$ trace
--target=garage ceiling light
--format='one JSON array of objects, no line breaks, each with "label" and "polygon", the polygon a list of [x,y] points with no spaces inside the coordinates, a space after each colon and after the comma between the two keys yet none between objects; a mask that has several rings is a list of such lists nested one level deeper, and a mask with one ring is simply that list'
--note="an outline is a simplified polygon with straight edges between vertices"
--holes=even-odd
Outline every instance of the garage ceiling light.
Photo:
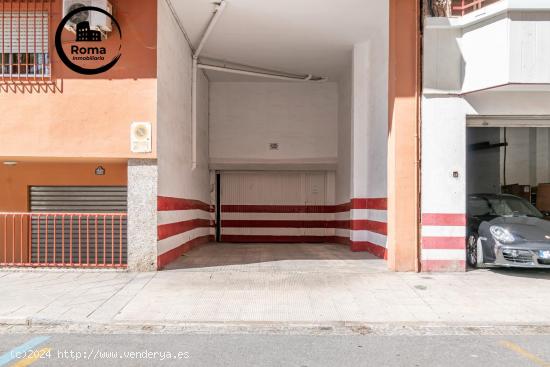
[{"label": "garage ceiling light", "polygon": [[7,166],[14,166],[18,164],[18,162],[14,161],[4,161],[3,164]]}]

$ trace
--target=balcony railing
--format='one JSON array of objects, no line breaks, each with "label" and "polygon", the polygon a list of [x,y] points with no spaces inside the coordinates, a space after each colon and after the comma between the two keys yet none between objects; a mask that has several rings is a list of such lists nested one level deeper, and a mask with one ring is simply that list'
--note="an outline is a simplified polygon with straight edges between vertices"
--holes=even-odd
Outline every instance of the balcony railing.
[{"label": "balcony railing", "polygon": [[0,266],[37,267],[62,267],[115,268],[126,267],[127,261],[126,213],[16,213],[2,212],[0,216]]},{"label": "balcony railing", "polygon": [[457,16],[463,16],[471,12],[482,8],[483,7],[495,3],[501,0],[452,0],[452,15]]}]

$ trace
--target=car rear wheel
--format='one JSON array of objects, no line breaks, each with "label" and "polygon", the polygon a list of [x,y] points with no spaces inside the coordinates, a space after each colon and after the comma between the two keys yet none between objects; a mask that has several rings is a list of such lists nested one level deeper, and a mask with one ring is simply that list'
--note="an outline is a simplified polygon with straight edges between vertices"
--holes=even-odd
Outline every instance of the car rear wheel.
[{"label": "car rear wheel", "polygon": [[470,266],[475,267],[480,267],[480,263],[479,259],[480,259],[478,252],[478,238],[479,238],[477,234],[470,234],[467,245],[467,261]]}]

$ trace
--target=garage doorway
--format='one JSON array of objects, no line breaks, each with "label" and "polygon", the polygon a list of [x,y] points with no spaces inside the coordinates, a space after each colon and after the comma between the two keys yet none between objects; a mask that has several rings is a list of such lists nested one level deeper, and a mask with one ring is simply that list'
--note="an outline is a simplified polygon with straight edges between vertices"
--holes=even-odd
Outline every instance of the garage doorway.
[{"label": "garage doorway", "polygon": [[550,118],[538,116],[527,117],[523,116],[510,116],[504,117],[488,116],[480,117],[469,117],[467,127],[467,183],[466,191],[468,195],[479,193],[492,193],[496,194],[505,193],[523,197],[542,211],[550,211]]},{"label": "garage doorway", "polygon": [[[510,116],[504,117],[488,116],[469,118],[467,126],[467,176],[466,185],[468,218],[466,255],[470,265],[486,263],[508,266],[537,266],[547,259],[539,259],[536,250],[545,241],[545,237],[537,235],[538,231],[542,233],[547,226],[543,216],[539,212],[550,213],[550,118],[538,116]],[[518,251],[516,235],[523,239],[530,248]],[[515,196],[525,200],[518,200]]]}]

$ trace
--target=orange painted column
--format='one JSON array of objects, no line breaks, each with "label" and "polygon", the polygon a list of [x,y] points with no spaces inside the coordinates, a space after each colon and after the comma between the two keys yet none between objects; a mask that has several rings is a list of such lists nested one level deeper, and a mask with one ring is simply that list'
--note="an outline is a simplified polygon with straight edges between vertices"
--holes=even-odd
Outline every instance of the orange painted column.
[{"label": "orange painted column", "polygon": [[420,26],[421,6],[419,0],[390,0],[389,86],[388,155],[388,266],[393,271],[419,271],[419,206],[419,113],[420,81]]}]

